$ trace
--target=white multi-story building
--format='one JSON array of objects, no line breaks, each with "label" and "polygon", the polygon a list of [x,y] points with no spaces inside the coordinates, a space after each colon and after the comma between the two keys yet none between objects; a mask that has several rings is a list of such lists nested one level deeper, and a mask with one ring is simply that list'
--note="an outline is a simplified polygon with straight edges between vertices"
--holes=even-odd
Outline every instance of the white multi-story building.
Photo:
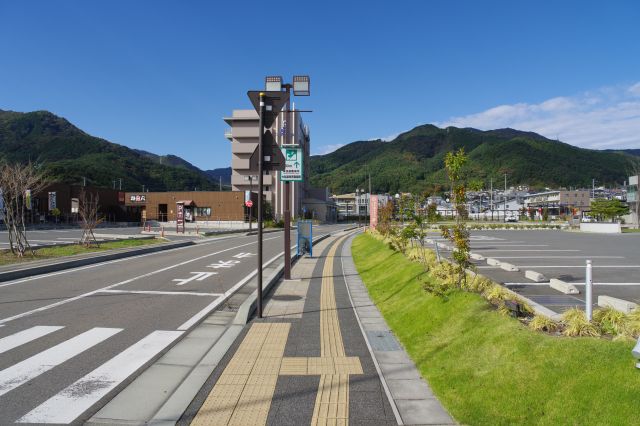
[{"label": "white multi-story building", "polygon": [[[225,133],[226,138],[230,141],[232,154],[231,164],[232,170],[231,179],[232,191],[258,191],[257,169],[252,169],[250,158],[258,146],[259,130],[258,132],[259,118],[256,110],[233,110],[232,115],[223,119],[230,127]],[[302,201],[308,188],[310,141],[309,129],[304,123],[299,112],[293,110],[289,113],[283,110],[276,119],[271,130],[278,145],[293,144],[301,146],[303,154],[303,182],[289,182],[291,207],[290,208],[292,217],[303,216]],[[263,180],[265,198],[273,207],[275,218],[282,218],[284,211],[284,183],[279,180],[279,172],[265,170]],[[286,122],[289,117],[290,123]]]}]

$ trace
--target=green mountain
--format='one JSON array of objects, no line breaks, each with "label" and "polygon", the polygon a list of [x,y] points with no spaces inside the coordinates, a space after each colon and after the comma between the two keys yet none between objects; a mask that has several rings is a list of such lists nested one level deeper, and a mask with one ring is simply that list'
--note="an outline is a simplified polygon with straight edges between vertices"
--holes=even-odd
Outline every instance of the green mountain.
[{"label": "green mountain", "polygon": [[81,183],[85,177],[87,184],[104,187],[112,187],[113,182],[121,178],[124,190],[140,190],[143,185],[151,191],[207,189],[218,189],[217,182],[212,181],[205,173],[179,157],[173,156],[160,156],[142,151],[137,151],[87,134],[64,119],[46,111],[23,113],[0,110],[0,160],[15,162],[31,161],[40,164],[53,181],[75,184]]},{"label": "green mountain", "polygon": [[506,173],[509,186],[525,184],[534,188],[555,187],[590,187],[593,178],[604,184],[622,183],[639,163],[638,157],[624,152],[609,152],[579,148],[565,143],[548,139],[535,133],[508,129],[481,131],[476,129],[451,127],[444,129],[431,125],[422,125],[400,135],[390,142],[379,140],[353,142],[329,154],[311,156],[311,185],[316,186],[327,186],[335,193],[352,192],[357,188],[367,188],[369,172],[373,191],[393,193],[403,191],[418,192],[448,186],[444,165],[444,157],[447,152],[463,148],[469,155],[469,169],[472,177],[481,181],[488,187],[490,178],[500,186]]},{"label": "green mountain", "polygon": [[230,166],[226,168],[220,168],[209,170],[204,171],[209,177],[215,181],[222,180],[222,185],[231,185],[231,178],[232,170]]}]

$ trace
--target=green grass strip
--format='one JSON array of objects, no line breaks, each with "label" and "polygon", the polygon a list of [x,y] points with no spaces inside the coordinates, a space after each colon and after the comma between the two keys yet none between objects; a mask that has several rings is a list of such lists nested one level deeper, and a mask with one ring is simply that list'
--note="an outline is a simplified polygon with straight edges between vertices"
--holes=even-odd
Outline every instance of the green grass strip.
[{"label": "green grass strip", "polygon": [[479,295],[458,291],[453,292],[446,300],[424,292],[421,285],[422,266],[389,249],[385,244],[367,235],[361,235],[354,240],[352,251],[356,266],[371,296],[386,320],[440,400],[459,423],[474,425],[599,425],[621,425],[640,424],[640,371],[636,369],[631,353],[633,343],[592,338],[564,338],[533,332],[514,319],[500,315]]},{"label": "green grass strip", "polygon": [[35,257],[28,252],[21,258],[17,257],[7,250],[0,252],[0,265],[13,264],[45,259],[56,258],[86,253],[106,251],[115,249],[137,247],[160,243],[165,241],[160,239],[128,239],[119,241],[101,242],[99,246],[86,247],[78,244],[38,248],[35,252]]}]

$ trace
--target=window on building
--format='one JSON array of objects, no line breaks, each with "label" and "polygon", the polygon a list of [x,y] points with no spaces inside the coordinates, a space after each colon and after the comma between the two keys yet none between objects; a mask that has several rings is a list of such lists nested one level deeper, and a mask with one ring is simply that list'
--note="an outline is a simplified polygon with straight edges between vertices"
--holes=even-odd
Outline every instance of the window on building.
[{"label": "window on building", "polygon": [[198,216],[210,216],[211,214],[211,208],[209,207],[196,207],[195,210],[195,215]]}]

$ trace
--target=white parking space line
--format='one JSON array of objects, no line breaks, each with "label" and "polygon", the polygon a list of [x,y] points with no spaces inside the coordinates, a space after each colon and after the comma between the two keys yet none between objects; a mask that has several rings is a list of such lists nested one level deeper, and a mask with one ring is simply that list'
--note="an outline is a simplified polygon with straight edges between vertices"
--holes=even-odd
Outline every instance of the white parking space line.
[{"label": "white parking space line", "polygon": [[[550,283],[546,282],[538,283],[534,282],[518,283],[520,282],[508,282],[503,285],[510,286],[543,286],[548,287]],[[624,283],[626,282],[620,283],[621,282],[614,283],[598,282],[594,282],[593,285],[596,286],[640,286],[640,283]],[[569,284],[578,285],[585,285],[584,281],[576,281],[572,282],[567,283]]]},{"label": "white parking space line", "polygon": [[85,332],[55,346],[1,371],[0,372],[0,396],[14,389],[88,349],[123,330],[118,328],[94,328]]},{"label": "white parking space line", "polygon": [[624,259],[627,257],[621,256],[493,256],[500,259]]},{"label": "white parking space line", "polygon": [[[517,265],[517,266],[529,268],[546,268],[550,269],[557,268],[568,268],[585,269],[586,265],[582,264],[580,265],[557,265],[553,266],[545,265]],[[630,269],[640,268],[640,265],[592,265],[593,268],[607,268],[605,269],[614,268],[632,268]],[[486,269],[500,269],[500,266],[476,266],[477,268]]]},{"label": "white parking space line", "polygon": [[473,248],[471,249],[486,251],[493,251],[516,252],[578,252],[582,251],[578,249],[521,249],[502,249],[484,248],[486,249],[478,248]]},{"label": "white parking space line", "polygon": [[[9,317],[0,320],[0,324],[1,324],[31,315],[35,313],[40,312],[68,303],[73,302],[100,292],[104,290],[108,290],[114,288],[130,283],[139,279],[144,278],[181,266],[219,254],[225,252],[231,251],[241,247],[256,244],[256,240],[243,244],[191,259],[150,272],[95,290],[66,299],[28,311]],[[278,238],[278,237],[265,239],[265,241]]]},{"label": "white parking space line", "polygon": [[169,291],[154,291],[132,290],[105,290],[100,292],[102,293],[125,294],[138,294],[161,295],[177,295],[200,296],[209,296],[214,297],[221,296],[221,293],[190,292],[178,291],[173,292]]},{"label": "white parking space line", "polygon": [[46,401],[18,420],[18,423],[58,423],[67,424],[73,421],[128,377],[144,365],[183,333],[178,331],[155,331],[150,334]]},{"label": "white parking space line", "polygon": [[35,326],[30,328],[6,337],[0,339],[0,354],[32,341],[63,328],[65,326]]}]

